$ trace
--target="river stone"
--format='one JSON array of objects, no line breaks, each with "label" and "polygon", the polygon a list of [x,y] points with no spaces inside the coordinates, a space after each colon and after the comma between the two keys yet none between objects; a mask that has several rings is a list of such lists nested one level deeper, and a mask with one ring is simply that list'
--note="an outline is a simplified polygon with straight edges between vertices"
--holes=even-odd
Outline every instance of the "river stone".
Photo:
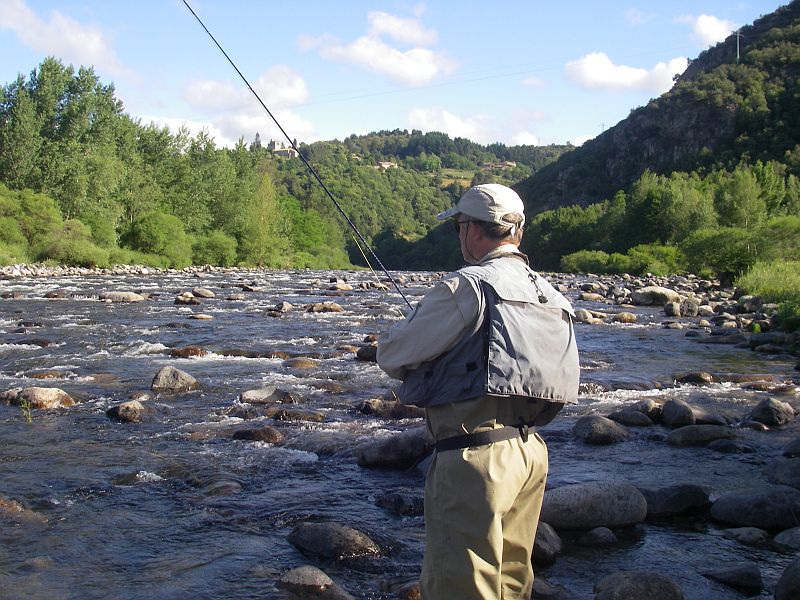
[{"label": "river stone", "polygon": [[257,441],[272,444],[280,443],[284,437],[280,431],[274,427],[267,425],[256,428],[241,429],[234,432],[232,438],[237,440]]},{"label": "river stone", "polygon": [[563,547],[563,543],[560,537],[553,527],[547,523],[540,520],[537,528],[533,551],[533,565],[546,566],[554,563],[558,554],[562,553]]},{"label": "river stone", "polygon": [[593,317],[591,312],[585,309],[575,309],[575,314],[577,322],[591,324],[598,320]]},{"label": "river stone", "polygon": [[700,301],[694,298],[684,298],[680,303],[680,312],[681,316],[688,317],[697,317],[699,313],[700,307]]},{"label": "river stone", "polygon": [[41,514],[33,510],[27,509],[19,502],[0,496],[0,521],[24,522],[31,523],[43,523],[47,521],[47,518]]},{"label": "river stone", "polygon": [[384,508],[396,515],[401,516],[421,516],[424,512],[424,500],[422,494],[415,490],[393,490],[378,496],[375,503],[379,507]]},{"label": "river stone", "polygon": [[314,369],[319,366],[319,362],[313,359],[301,357],[294,357],[286,360],[282,363],[284,367],[305,370]]},{"label": "river stone", "polygon": [[754,563],[744,562],[700,572],[703,576],[750,595],[757,594],[763,590],[764,585],[762,576],[760,571]]},{"label": "river stone", "polygon": [[755,527],[739,527],[725,530],[723,533],[724,537],[735,540],[739,543],[750,546],[757,547],[763,546],[769,541],[769,533],[762,529]]},{"label": "river stone", "polygon": [[305,410],[284,408],[274,405],[267,408],[264,415],[277,421],[312,422],[319,423],[324,422],[326,418],[324,412],[313,410]]},{"label": "river stone", "polygon": [[426,427],[415,427],[390,436],[373,441],[359,450],[357,460],[358,464],[363,467],[382,468],[394,468],[405,469],[413,466],[427,455],[432,448],[432,441]]},{"label": "river stone", "polygon": [[681,302],[667,302],[664,306],[664,311],[667,316],[681,317]]},{"label": "river stone", "polygon": [[353,600],[353,596],[349,594],[337,584],[331,580],[329,576],[319,569],[310,565],[305,565],[286,572],[279,580],[278,586],[301,598],[312,600]]},{"label": "river stone", "polygon": [[188,347],[176,348],[172,348],[170,351],[170,357],[181,358],[200,357],[208,355],[208,351],[201,347],[197,346],[186,346]]},{"label": "river stone", "polygon": [[709,488],[695,484],[677,484],[659,488],[638,488],[647,501],[647,518],[669,517],[706,509],[711,505]]},{"label": "river stone", "polygon": [[245,391],[240,394],[239,400],[244,403],[255,404],[274,404],[278,403],[285,404],[295,404],[304,402],[306,400],[299,394],[280,389],[273,385],[269,385],[262,388],[249,390]]},{"label": "river stone", "polygon": [[773,483],[790,486],[795,488],[800,489],[800,459],[791,459],[779,458],[768,464],[765,468],[766,475],[768,480]]},{"label": "river stone", "polygon": [[572,597],[569,592],[565,587],[551,584],[537,573],[533,583],[531,600],[568,600]]},{"label": "river stone", "polygon": [[731,454],[751,454],[757,452],[757,449],[753,446],[740,440],[734,439],[719,439],[708,443],[707,448],[716,452]]},{"label": "river stone", "polygon": [[674,374],[673,378],[676,383],[681,384],[704,385],[708,385],[714,383],[715,379],[713,375],[707,372],[699,371],[693,371],[691,372],[682,372]]},{"label": "river stone", "polygon": [[595,600],[684,600],[683,591],[673,580],[666,576],[658,573],[646,571],[623,571],[604,577],[594,586]]},{"label": "river stone", "polygon": [[681,298],[679,294],[673,290],[659,286],[648,286],[637,290],[633,291],[631,295],[631,303],[635,305],[654,305],[663,306],[669,302],[680,302]]},{"label": "river stone", "polygon": [[214,292],[206,288],[200,287],[196,287],[191,292],[193,296],[200,298],[205,298],[210,299],[216,297]]},{"label": "river stone", "polygon": [[662,422],[665,426],[675,428],[694,424],[696,420],[694,414],[693,408],[687,403],[680,399],[669,399],[662,407]]},{"label": "river stone", "polygon": [[654,424],[652,420],[647,415],[640,411],[628,408],[613,413],[608,415],[608,419],[626,426],[640,427],[651,426]]},{"label": "river stone", "polygon": [[621,312],[613,315],[613,321],[618,323],[627,324],[631,324],[637,322],[637,317],[634,313],[628,312]]},{"label": "river stone", "polygon": [[34,386],[20,390],[16,397],[11,403],[21,405],[27,402],[33,409],[51,409],[69,407],[74,406],[77,402],[73,397],[64,391],[58,388],[44,387],[38,387]]},{"label": "river stone", "polygon": [[131,400],[112,407],[106,411],[106,415],[110,418],[121,422],[132,423],[138,423],[142,421],[144,416],[153,410],[138,400]]},{"label": "river stone", "polygon": [[800,437],[798,437],[785,446],[783,452],[783,456],[790,457],[795,457],[800,456]]},{"label": "river stone", "polygon": [[768,530],[783,530],[797,525],[796,515],[800,513],[800,491],[787,486],[774,486],[770,488],[747,489],[725,494],[718,499],[711,507],[711,517],[717,521],[742,526],[750,526]]},{"label": "river stone", "polygon": [[604,482],[595,482],[558,487],[545,491],[541,520],[547,522],[557,530],[568,529],[591,529],[597,527],[618,527],[632,525],[644,521],[647,514],[647,502],[639,490],[627,483]]},{"label": "river stone", "polygon": [[776,535],[773,540],[778,545],[795,551],[800,550],[800,525],[786,530]]},{"label": "river stone", "polygon": [[626,428],[612,420],[598,415],[589,415],[579,418],[573,427],[573,433],[577,438],[582,440],[586,443],[596,445],[606,445],[618,442],[627,439],[630,435]]},{"label": "river stone", "polygon": [[797,600],[800,596],[800,558],[797,558],[787,566],[780,578],[774,592],[774,596],[775,600]]},{"label": "river stone", "polygon": [[795,412],[790,404],[772,398],[768,398],[763,400],[752,410],[746,419],[757,421],[769,426],[778,426],[787,424],[793,421],[795,417]]},{"label": "river stone", "polygon": [[591,302],[602,302],[606,299],[603,295],[591,292],[582,292],[579,296],[579,300]]},{"label": "river stone", "polygon": [[360,347],[356,353],[356,359],[367,362],[377,362],[377,345],[371,344]]},{"label": "river stone", "polygon": [[332,301],[325,301],[308,305],[304,308],[306,312],[319,313],[336,313],[343,312],[344,309],[338,304]]},{"label": "river stone", "polygon": [[425,409],[417,406],[405,404],[397,400],[389,400],[378,398],[364,400],[357,410],[363,414],[372,415],[384,419],[394,419],[421,418],[425,416]]},{"label": "river stone", "polygon": [[666,441],[669,445],[678,447],[701,446],[706,446],[709,442],[722,439],[730,439],[735,437],[735,432],[728,427],[717,425],[688,425],[674,430],[668,434]]},{"label": "river stone", "polygon": [[613,531],[606,527],[597,527],[581,535],[577,541],[579,545],[588,546],[608,546],[619,542],[619,539]]},{"label": "river stone", "polygon": [[304,522],[297,525],[288,536],[288,541],[301,551],[324,558],[340,560],[350,558],[365,556],[376,556],[380,554],[380,547],[367,535],[353,528],[333,522]]},{"label": "river stone", "polygon": [[748,341],[749,344],[752,349],[765,345],[781,345],[787,343],[787,334],[779,331],[772,331],[770,332],[754,333],[749,336]]},{"label": "river stone", "polygon": [[133,302],[141,302],[147,299],[143,296],[133,292],[115,292],[104,292],[99,295],[99,300],[104,301],[109,301],[114,303]]},{"label": "river stone", "polygon": [[155,391],[174,392],[181,392],[199,389],[199,384],[193,376],[172,366],[167,366],[158,371],[153,380],[150,388]]},{"label": "river stone", "polygon": [[652,399],[648,398],[638,401],[629,406],[630,409],[641,412],[647,416],[654,424],[662,422],[662,406],[658,404]]},{"label": "river stone", "polygon": [[184,292],[178,295],[177,295],[174,301],[175,305],[200,305],[201,303],[200,299],[196,298],[191,292]]}]

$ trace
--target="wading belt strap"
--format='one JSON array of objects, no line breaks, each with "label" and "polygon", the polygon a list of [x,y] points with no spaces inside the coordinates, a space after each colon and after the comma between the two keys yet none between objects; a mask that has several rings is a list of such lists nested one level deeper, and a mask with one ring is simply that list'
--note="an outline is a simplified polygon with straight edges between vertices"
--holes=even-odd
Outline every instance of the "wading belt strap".
[{"label": "wading belt strap", "polygon": [[510,426],[447,438],[436,442],[435,446],[436,452],[486,445],[496,442],[508,440],[520,436],[523,442],[527,442],[528,438],[529,429],[528,425],[522,424],[518,426]]}]

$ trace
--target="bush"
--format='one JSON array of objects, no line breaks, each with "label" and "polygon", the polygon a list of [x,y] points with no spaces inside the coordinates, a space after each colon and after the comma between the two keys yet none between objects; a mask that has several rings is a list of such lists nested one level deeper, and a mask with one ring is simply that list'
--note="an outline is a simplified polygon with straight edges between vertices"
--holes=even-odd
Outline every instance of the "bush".
[{"label": "bush", "polygon": [[209,235],[198,238],[193,247],[193,254],[194,264],[209,264],[219,266],[231,266],[235,264],[237,253],[237,240],[221,231],[213,231]]},{"label": "bush", "polygon": [[87,215],[81,215],[80,220],[90,228],[92,240],[98,245],[107,248],[112,248],[117,246],[117,232],[113,221],[99,214],[91,214]]},{"label": "bush", "polygon": [[192,263],[192,245],[190,237],[185,233],[182,222],[175,216],[157,211],[151,211],[143,215],[134,221],[125,240],[135,249],[146,254],[154,254],[163,256],[167,258],[169,267],[178,268],[186,267]]},{"label": "bush", "polygon": [[581,250],[562,257],[560,265],[562,271],[570,273],[606,273],[608,268],[610,256],[605,252],[597,250]]},{"label": "bush", "polygon": [[631,248],[627,253],[629,273],[641,275],[647,273],[662,275],[684,272],[686,267],[686,262],[682,252],[676,246],[667,246],[656,244],[643,244]]},{"label": "bush", "polygon": [[748,293],[761,296],[766,302],[779,303],[780,307],[778,318],[784,328],[793,330],[800,328],[800,261],[775,261],[771,262],[759,262],[755,264],[742,276],[736,280],[736,285]]},{"label": "bush", "polygon": [[685,253],[688,270],[693,273],[710,276],[717,275],[725,283],[731,283],[734,278],[743,275],[756,261],[756,255],[753,233],[743,229],[731,227],[698,230],[685,239],[681,244],[681,250]]},{"label": "bush", "polygon": [[168,258],[160,255],[143,253],[127,248],[113,248],[109,250],[110,259],[110,263],[114,265],[141,265],[161,269],[166,269],[170,267],[170,262]]},{"label": "bush", "polygon": [[38,249],[37,260],[51,260],[61,264],[91,268],[100,267],[106,267],[110,265],[109,251],[99,247],[91,241],[91,232],[87,226],[77,220],[68,220],[61,227],[53,232],[51,239],[41,244]]},{"label": "bush", "polygon": [[0,265],[5,265],[20,264],[30,262],[26,246],[11,244],[1,241],[0,242]]}]

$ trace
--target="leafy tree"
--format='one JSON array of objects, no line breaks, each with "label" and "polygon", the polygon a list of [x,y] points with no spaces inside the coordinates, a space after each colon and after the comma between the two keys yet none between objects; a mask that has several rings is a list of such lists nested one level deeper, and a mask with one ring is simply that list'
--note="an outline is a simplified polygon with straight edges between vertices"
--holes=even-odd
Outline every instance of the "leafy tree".
[{"label": "leafy tree", "polygon": [[197,239],[193,246],[193,260],[194,264],[208,264],[226,267],[232,266],[236,263],[237,251],[237,240],[221,231],[217,230],[210,233]]},{"label": "leafy tree", "polygon": [[158,211],[152,211],[143,215],[133,223],[125,239],[133,249],[145,253],[159,255],[165,257],[170,267],[181,268],[191,264],[192,254],[192,245],[191,238],[186,234],[182,222],[175,216]]}]

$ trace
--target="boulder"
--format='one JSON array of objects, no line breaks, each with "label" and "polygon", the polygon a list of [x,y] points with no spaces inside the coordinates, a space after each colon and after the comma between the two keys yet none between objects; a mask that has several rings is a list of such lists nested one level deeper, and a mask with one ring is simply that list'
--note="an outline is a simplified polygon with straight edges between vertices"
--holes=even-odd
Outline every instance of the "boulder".
[{"label": "boulder", "polygon": [[11,404],[22,405],[27,405],[31,408],[36,409],[52,409],[69,407],[73,406],[77,403],[75,399],[66,392],[58,388],[33,386],[19,390],[14,397],[10,399]]},{"label": "boulder", "polygon": [[121,422],[132,423],[137,423],[142,422],[146,415],[152,413],[152,408],[143,403],[138,400],[131,400],[110,408],[106,411],[106,415],[110,418]]},{"label": "boulder", "polygon": [[767,530],[783,530],[796,526],[796,515],[800,513],[800,490],[786,486],[774,486],[772,487],[740,490],[722,495],[711,507],[711,517],[717,521],[735,525],[756,527]]},{"label": "boulder", "polygon": [[393,435],[372,441],[359,450],[357,457],[358,464],[363,467],[378,468],[393,468],[406,469],[412,467],[426,456],[432,448],[433,442],[425,427],[415,427]]},{"label": "boulder", "polygon": [[264,427],[241,429],[234,432],[232,437],[236,440],[257,441],[272,444],[280,443],[284,437],[280,431],[274,427],[266,425]]},{"label": "boulder", "polygon": [[693,425],[696,421],[692,407],[684,401],[679,399],[670,399],[662,406],[661,417],[662,422],[665,426],[674,428],[689,425]]},{"label": "boulder", "polygon": [[392,490],[377,497],[375,504],[380,507],[388,510],[392,513],[399,516],[421,516],[424,512],[424,500],[422,494],[414,490]]},{"label": "boulder", "polygon": [[800,596],[800,558],[797,558],[787,566],[780,578],[775,589],[774,596],[775,600],[797,600]]},{"label": "boulder", "polygon": [[310,565],[305,565],[300,567],[292,569],[281,576],[278,585],[298,597],[306,599],[333,600],[353,600],[353,597],[332,580],[329,576],[319,569]]},{"label": "boulder", "polygon": [[255,404],[293,404],[302,403],[305,399],[299,394],[280,389],[273,385],[269,385],[262,388],[244,391],[240,395],[239,400],[244,403]]},{"label": "boulder", "polygon": [[370,362],[377,362],[377,345],[371,344],[360,347],[356,353],[356,358],[361,361]]},{"label": "boulder", "polygon": [[303,522],[295,526],[288,537],[288,541],[302,552],[323,558],[339,560],[365,556],[378,556],[381,552],[380,547],[367,535],[353,528],[333,522]]},{"label": "boulder", "polygon": [[790,486],[800,490],[800,459],[792,459],[778,458],[768,464],[765,468],[767,479],[771,482],[776,484]]},{"label": "boulder", "polygon": [[579,418],[573,427],[573,433],[577,438],[582,440],[586,443],[596,445],[606,445],[618,442],[627,439],[630,435],[627,429],[613,420],[597,415],[589,415]]},{"label": "boulder", "polygon": [[707,372],[699,371],[692,371],[690,372],[682,372],[674,374],[673,378],[676,383],[680,384],[703,385],[708,385],[715,382],[715,380],[713,375]]},{"label": "boulder", "polygon": [[378,398],[364,400],[358,409],[362,414],[371,415],[384,419],[392,419],[423,418],[425,415],[425,409],[417,406],[404,404],[398,400],[389,400]]},{"label": "boulder", "polygon": [[306,370],[315,369],[319,366],[319,362],[313,359],[301,357],[294,357],[286,360],[281,364],[285,367],[302,370]]},{"label": "boulder", "polygon": [[753,563],[744,562],[730,565],[726,565],[718,568],[702,571],[701,574],[706,577],[749,595],[754,595],[760,593],[764,587],[763,579],[759,568]]},{"label": "boulder", "polygon": [[631,324],[637,322],[637,317],[634,313],[628,312],[621,312],[614,315],[612,319],[614,322],[626,324]]},{"label": "boulder", "polygon": [[638,488],[647,501],[647,518],[670,517],[707,509],[711,505],[709,488],[695,484],[677,484],[659,488]]},{"label": "boulder", "polygon": [[612,545],[619,542],[619,539],[613,531],[606,527],[599,527],[592,529],[580,536],[577,541],[580,545],[587,546],[605,546]]},{"label": "boulder", "polygon": [[320,411],[283,408],[274,404],[265,411],[265,416],[269,417],[277,421],[313,422],[319,423],[325,421],[325,413]]},{"label": "boulder", "polygon": [[199,389],[199,384],[193,376],[172,366],[168,366],[159,370],[154,377],[151,386],[151,390],[162,392],[171,392],[176,393]]},{"label": "boulder", "polygon": [[795,417],[795,412],[790,404],[771,398],[766,398],[760,402],[750,413],[747,417],[748,420],[753,420],[769,426],[778,426],[787,424],[793,421]]},{"label": "boulder", "polygon": [[594,586],[595,600],[684,600],[683,591],[673,580],[666,576],[658,573],[646,571],[623,571],[606,576]]},{"label": "boulder", "polygon": [[628,408],[613,413],[608,415],[608,419],[626,426],[639,427],[651,426],[655,423],[643,412]]},{"label": "boulder", "polygon": [[202,357],[207,355],[208,351],[201,347],[197,346],[186,346],[188,347],[172,348],[169,353],[171,357],[180,358]]},{"label": "boulder", "polygon": [[196,287],[191,292],[194,297],[211,299],[216,297],[214,292],[206,288],[200,287]]},{"label": "boulder", "polygon": [[335,302],[331,301],[325,301],[308,305],[304,308],[306,312],[319,313],[337,313],[345,311],[340,305]]},{"label": "boulder", "polygon": [[776,535],[773,540],[775,544],[782,548],[786,548],[793,551],[800,551],[800,526],[796,527],[793,527],[782,532]]},{"label": "boulder", "polygon": [[762,529],[755,527],[739,527],[725,530],[723,533],[724,537],[734,540],[744,545],[756,547],[765,546],[769,539],[769,533]]},{"label": "boulder", "polygon": [[669,302],[680,302],[681,298],[680,294],[673,290],[659,286],[648,286],[637,290],[633,291],[631,295],[631,303],[635,305],[650,305],[663,306]]},{"label": "boulder", "polygon": [[669,445],[679,447],[700,446],[704,446],[713,441],[723,439],[730,439],[735,437],[735,432],[728,427],[717,425],[688,425],[674,430],[668,434],[666,441]]},{"label": "boulder", "polygon": [[595,482],[565,486],[545,491],[541,520],[545,521],[557,530],[568,529],[590,529],[603,526],[611,528],[632,525],[644,521],[647,514],[647,503],[641,492],[629,483]]},{"label": "boulder", "polygon": [[547,523],[540,520],[538,524],[533,551],[533,565],[546,566],[554,563],[558,554],[562,553],[563,547],[563,543],[560,537],[553,527]]},{"label": "boulder", "polygon": [[104,292],[99,295],[99,300],[116,303],[131,302],[141,302],[146,300],[146,298],[138,293],[128,292],[113,291],[111,292]]}]

